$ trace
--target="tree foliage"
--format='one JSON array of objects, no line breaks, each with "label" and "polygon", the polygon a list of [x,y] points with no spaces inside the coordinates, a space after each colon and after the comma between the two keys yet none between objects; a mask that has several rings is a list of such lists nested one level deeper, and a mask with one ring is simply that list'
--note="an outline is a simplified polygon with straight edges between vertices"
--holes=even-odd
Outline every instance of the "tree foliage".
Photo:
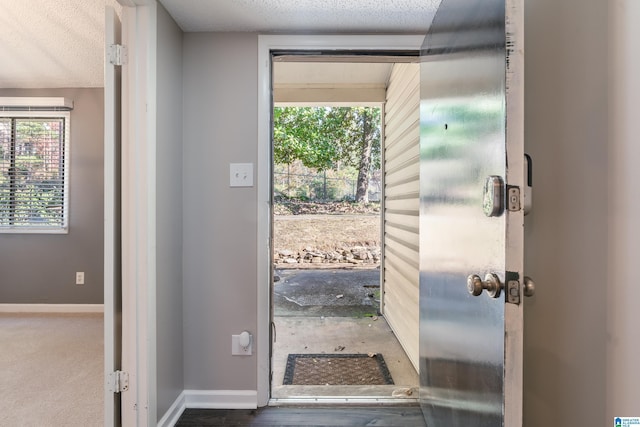
[{"label": "tree foliage", "polygon": [[336,169],[341,165],[351,166],[358,170],[358,193],[356,199],[366,201],[366,194],[370,170],[380,168],[380,109],[369,107],[275,107],[274,112],[274,162],[289,165],[299,159],[305,166],[321,170]]},{"label": "tree foliage", "polygon": [[285,107],[274,109],[274,159],[276,163],[290,164],[296,160],[302,161],[305,166],[322,170],[331,168],[337,153],[336,148],[332,143],[332,137],[326,131],[331,127],[327,121],[325,109],[319,108],[307,108]]}]

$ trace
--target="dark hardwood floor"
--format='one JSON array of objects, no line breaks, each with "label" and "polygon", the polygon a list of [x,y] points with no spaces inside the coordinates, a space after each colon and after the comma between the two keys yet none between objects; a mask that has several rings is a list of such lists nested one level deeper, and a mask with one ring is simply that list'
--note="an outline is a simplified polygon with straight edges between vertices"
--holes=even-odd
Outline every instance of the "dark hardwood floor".
[{"label": "dark hardwood floor", "polygon": [[307,427],[311,426],[322,427],[336,426],[343,427],[383,426],[388,427],[426,427],[420,408],[416,406],[402,406],[314,407],[267,407],[254,410],[225,410],[203,409],[186,409],[175,426],[180,427],[211,426],[246,426],[267,427],[286,426]]}]

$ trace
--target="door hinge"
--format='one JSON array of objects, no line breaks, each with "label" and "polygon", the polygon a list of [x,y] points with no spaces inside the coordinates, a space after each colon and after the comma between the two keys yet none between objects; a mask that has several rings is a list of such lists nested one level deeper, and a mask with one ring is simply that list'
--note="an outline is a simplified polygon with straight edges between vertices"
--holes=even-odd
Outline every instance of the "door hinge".
[{"label": "door hinge", "polygon": [[108,374],[108,386],[110,391],[114,393],[120,393],[128,390],[129,386],[129,373],[122,371],[116,371]]},{"label": "door hinge", "polygon": [[108,47],[107,56],[109,63],[110,63],[116,66],[121,66],[126,64],[128,58],[127,54],[127,50],[125,46],[117,44],[113,44]]},{"label": "door hinge", "polygon": [[520,211],[520,188],[516,186],[507,186],[507,207],[508,211]]}]

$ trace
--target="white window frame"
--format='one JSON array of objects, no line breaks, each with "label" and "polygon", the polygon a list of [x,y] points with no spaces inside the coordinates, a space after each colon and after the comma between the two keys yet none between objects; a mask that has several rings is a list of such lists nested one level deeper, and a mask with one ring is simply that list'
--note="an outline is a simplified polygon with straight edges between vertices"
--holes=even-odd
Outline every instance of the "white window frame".
[{"label": "white window frame", "polygon": [[7,226],[0,225],[0,234],[68,234],[69,228],[69,200],[70,196],[69,192],[70,164],[70,138],[71,116],[69,111],[61,110],[42,110],[41,107],[32,111],[28,111],[8,109],[2,109],[0,106],[0,118],[15,118],[19,119],[30,118],[35,119],[64,118],[64,164],[63,187],[64,194],[63,201],[63,219],[62,226],[37,226],[33,225]]}]

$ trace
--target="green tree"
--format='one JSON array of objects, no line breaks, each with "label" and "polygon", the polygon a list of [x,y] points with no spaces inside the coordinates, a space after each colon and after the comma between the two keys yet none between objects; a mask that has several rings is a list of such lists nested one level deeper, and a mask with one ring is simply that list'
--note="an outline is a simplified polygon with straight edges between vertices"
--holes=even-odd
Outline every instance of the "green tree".
[{"label": "green tree", "polygon": [[305,166],[322,171],[336,168],[340,164],[351,166],[358,170],[358,179],[356,197],[356,201],[368,201],[368,183],[371,170],[380,167],[380,109],[368,107],[275,107],[274,112],[274,162],[289,166],[296,160],[300,160]]},{"label": "green tree", "polygon": [[368,185],[371,171],[380,168],[381,157],[380,152],[380,109],[371,107],[340,107],[331,112],[338,115],[342,124],[340,137],[335,140],[339,147],[339,158],[344,164],[357,168],[358,174],[355,199],[359,202],[368,202]]},{"label": "green tree", "polygon": [[285,107],[281,108],[274,108],[274,162],[290,165],[296,160],[300,160],[305,166],[323,171],[332,167],[337,155],[337,148],[333,142],[334,137],[329,130],[336,126],[327,121],[331,120],[328,114],[328,109],[321,107]]},{"label": "green tree", "polygon": [[303,108],[291,107],[274,108],[273,117],[274,162],[287,165],[287,189],[290,190],[290,166],[294,161],[299,160],[307,167],[322,171],[332,168],[337,154],[337,150],[331,136],[327,132],[330,126],[327,122],[327,110],[320,107],[307,107]]}]

